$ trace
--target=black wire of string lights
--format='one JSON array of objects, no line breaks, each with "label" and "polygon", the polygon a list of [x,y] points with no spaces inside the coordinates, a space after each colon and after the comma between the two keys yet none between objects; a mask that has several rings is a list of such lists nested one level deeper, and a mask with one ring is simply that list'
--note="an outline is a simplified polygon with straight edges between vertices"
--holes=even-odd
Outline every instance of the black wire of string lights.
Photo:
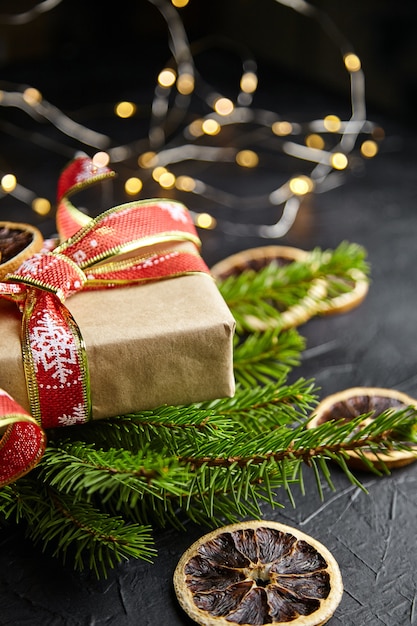
[{"label": "black wire of string lights", "polygon": [[[77,151],[88,152],[97,166],[135,163],[135,172],[124,180],[124,191],[128,197],[147,197],[148,183],[157,184],[161,195],[171,192],[193,195],[233,211],[233,220],[206,212],[190,211],[197,227],[211,229],[216,228],[240,236],[254,236],[275,239],[285,236],[293,226],[304,197],[325,192],[342,184],[353,163],[376,155],[383,136],[382,128],[366,118],[365,81],[360,59],[344,36],[326,13],[304,0],[272,0],[316,22],[339,51],[350,82],[350,116],[345,121],[334,115],[299,123],[281,117],[278,112],[253,107],[253,102],[258,86],[257,64],[250,52],[237,43],[235,51],[241,58],[241,72],[236,85],[236,98],[232,100],[207,83],[197,70],[193,48],[188,39],[179,9],[191,0],[148,0],[159,12],[166,22],[171,58],[159,72],[150,108],[147,136],[136,137],[129,143],[120,145],[107,135],[75,121],[43,97],[35,86],[0,91],[0,106],[19,108],[39,123],[48,123],[77,144]],[[261,193],[237,195],[190,173],[187,163],[228,164],[245,169],[261,168],[263,149],[291,160],[290,175],[272,189],[262,189]],[[0,172],[0,200],[10,194],[44,217],[51,211],[52,203],[23,185],[13,172]],[[14,129],[8,131],[72,158],[75,150],[59,140],[48,138],[41,134]],[[0,16],[0,22],[18,24],[29,22],[41,13],[53,8],[63,0],[43,0],[30,11],[14,16]],[[243,222],[238,217],[254,207],[267,208],[272,219],[260,224]],[[122,119],[134,116],[137,106],[132,102],[117,102],[115,114]],[[206,112],[198,115],[193,107],[196,102]],[[226,129],[233,129],[233,134],[225,134]],[[8,132],[4,123],[0,131]]]}]

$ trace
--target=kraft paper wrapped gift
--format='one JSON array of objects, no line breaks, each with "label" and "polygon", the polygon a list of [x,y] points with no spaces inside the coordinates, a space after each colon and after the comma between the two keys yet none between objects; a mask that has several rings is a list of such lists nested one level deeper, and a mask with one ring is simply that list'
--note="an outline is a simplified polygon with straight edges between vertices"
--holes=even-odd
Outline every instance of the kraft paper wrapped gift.
[{"label": "kraft paper wrapped gift", "polygon": [[[79,325],[86,347],[90,378],[93,420],[157,407],[164,404],[180,405],[234,395],[233,348],[234,319],[210,275],[202,273],[186,275],[141,285],[103,291],[80,292],[67,300],[66,305]],[[21,315],[14,304],[0,299],[0,387],[8,391],[23,408],[30,410],[22,361],[21,344]]]}]

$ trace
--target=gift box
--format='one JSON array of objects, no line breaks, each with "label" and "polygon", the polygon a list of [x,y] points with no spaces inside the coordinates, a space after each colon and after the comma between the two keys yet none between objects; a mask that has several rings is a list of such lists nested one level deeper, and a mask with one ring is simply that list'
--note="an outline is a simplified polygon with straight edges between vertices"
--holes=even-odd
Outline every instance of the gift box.
[{"label": "gift box", "polygon": [[[232,360],[232,345],[235,322],[211,277],[205,274],[194,274],[121,289],[80,293],[69,298],[66,305],[78,323],[85,343],[89,368],[93,420],[155,407],[163,404],[178,405],[234,395],[234,382]],[[0,387],[8,391],[23,408],[30,411],[22,358],[20,331],[21,323],[20,314],[13,303],[0,300]]]},{"label": "gift box", "polygon": [[97,168],[89,158],[81,157],[74,160],[63,172],[58,183],[57,229],[59,235],[56,246],[45,246],[40,253],[29,257],[15,270],[0,281],[0,388],[10,394],[20,407],[45,428],[69,425],[154,408],[165,404],[179,405],[232,396],[234,392],[233,359],[233,338],[235,322],[199,252],[200,243],[188,210],[180,203],[162,199],[139,201],[114,207],[93,219],[76,209],[68,199],[73,192],[113,175],[109,168]]}]

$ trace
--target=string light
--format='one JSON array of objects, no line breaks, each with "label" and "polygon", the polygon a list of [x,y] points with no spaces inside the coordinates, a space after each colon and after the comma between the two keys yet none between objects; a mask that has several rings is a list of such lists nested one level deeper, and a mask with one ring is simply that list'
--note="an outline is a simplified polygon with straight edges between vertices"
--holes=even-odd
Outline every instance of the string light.
[{"label": "string light", "polygon": [[293,193],[297,196],[303,196],[313,191],[314,185],[313,181],[309,177],[301,175],[290,179],[289,183],[289,187],[292,193]]},{"label": "string light", "polygon": [[293,130],[293,126],[290,122],[286,121],[275,121],[272,125],[271,129],[274,134],[278,136],[284,136],[292,134]]},{"label": "string light", "polygon": [[240,82],[240,88],[244,93],[251,94],[255,92],[257,88],[258,84],[258,79],[256,73],[252,72],[247,72],[242,75]]},{"label": "string light", "polygon": [[107,152],[101,151],[95,154],[92,158],[93,164],[97,167],[105,167],[109,165],[110,160],[110,156]]},{"label": "string light", "polygon": [[371,140],[367,140],[362,143],[362,144],[360,148],[361,154],[366,158],[373,158],[378,152],[378,146],[376,142]]},{"label": "string light", "polygon": [[216,100],[214,107],[214,109],[219,115],[226,116],[230,115],[233,112],[234,106],[233,102],[230,99],[222,97]]},{"label": "string light", "polygon": [[[303,0],[274,0],[279,4],[317,22],[338,49],[344,68],[350,79],[350,116],[344,120],[334,113],[325,115],[321,118],[303,122],[281,118],[278,112],[254,108],[253,102],[258,86],[257,66],[249,51],[236,44],[235,50],[241,59],[241,75],[236,77],[236,94],[234,98],[216,92],[196,70],[191,47],[178,11],[188,4],[190,0],[148,0],[162,15],[168,28],[172,57],[158,73],[150,109],[148,136],[134,137],[129,144],[120,145],[107,135],[74,121],[46,100],[35,86],[0,92],[0,106],[19,108],[40,123],[48,122],[62,133],[63,140],[51,141],[38,134],[34,142],[62,153],[69,151],[63,138],[67,137],[78,144],[76,149],[92,153],[94,163],[100,167],[109,164],[115,169],[125,163],[130,172],[124,183],[124,194],[148,196],[148,182],[159,185],[162,195],[168,190],[199,196],[213,203],[213,210],[220,205],[237,210],[232,221],[203,212],[195,212],[191,203],[191,213],[197,226],[205,229],[218,228],[237,236],[258,236],[277,239],[286,235],[294,223],[303,199],[306,195],[323,192],[344,183],[346,173],[355,161],[350,155],[355,153],[366,160],[375,157],[386,134],[383,129],[366,118],[364,81],[361,60],[327,14]],[[277,183],[276,187],[252,196],[233,194],[189,174],[186,163],[190,161],[234,164],[239,168],[260,169],[264,147],[267,151],[269,168],[274,155],[287,157],[299,162],[301,171],[310,168],[309,174],[295,173],[298,167],[293,167],[293,176]],[[15,174],[5,172],[1,180],[1,191],[25,203],[40,216],[46,216],[51,211],[51,203],[17,182]],[[4,23],[24,23],[58,4],[59,0],[43,0],[35,10],[13,16],[0,16]],[[251,224],[240,221],[240,214],[256,207],[271,207],[270,224]],[[115,116],[121,120],[133,117],[138,112],[135,102],[121,101],[114,105]],[[132,158],[137,165],[139,176],[131,172]],[[193,111],[193,103],[198,103],[199,115]],[[222,133],[226,126],[234,132]],[[33,140],[34,135],[26,134],[27,140]],[[18,136],[26,135],[22,128]],[[277,179],[281,176],[277,165]]]},{"label": "string light", "polygon": [[171,0],[174,7],[178,8],[182,8],[188,5],[189,1],[190,0]]},{"label": "string light", "polygon": [[242,167],[251,168],[256,167],[259,163],[259,158],[256,152],[249,150],[242,150],[236,154],[236,163]]},{"label": "string light", "polygon": [[162,70],[158,76],[157,80],[159,85],[163,87],[168,88],[172,87],[175,83],[177,77],[176,73],[173,69],[169,68],[165,68],[167,69]]},{"label": "string light", "polygon": [[208,135],[214,136],[215,135],[219,134],[220,130],[221,130],[221,126],[218,121],[212,118],[211,118],[204,120],[201,127],[203,132]]},{"label": "string light", "polygon": [[50,213],[51,209],[51,204],[49,200],[45,198],[37,197],[32,202],[32,210],[37,214],[41,216],[46,216]]},{"label": "string light", "polygon": [[6,193],[10,193],[16,188],[17,182],[16,177],[12,174],[6,174],[2,176],[0,183],[2,190]]},{"label": "string light", "polygon": [[26,103],[32,106],[33,105],[39,104],[42,100],[42,95],[38,89],[34,88],[28,88],[24,90],[23,94],[23,98]]},{"label": "string light", "polygon": [[196,186],[196,182],[192,177],[184,175],[182,175],[177,178],[175,182],[175,185],[178,190],[186,192],[191,192],[195,191]]},{"label": "string light", "polygon": [[139,194],[143,186],[142,180],[136,177],[132,177],[128,179],[127,179],[125,183],[125,190],[128,195],[135,195]]},{"label": "string light", "polygon": [[207,213],[200,213],[197,217],[196,221],[196,225],[201,228],[208,229],[208,230],[213,229],[216,227],[216,221],[214,217]]},{"label": "string light", "polygon": [[346,155],[342,153],[333,153],[330,159],[330,163],[333,168],[337,170],[343,170],[347,168],[348,166],[348,159]]},{"label": "string light", "polygon": [[135,114],[136,110],[136,105],[132,102],[123,101],[116,104],[115,109],[115,113],[118,117],[126,119],[127,118],[131,117]]}]

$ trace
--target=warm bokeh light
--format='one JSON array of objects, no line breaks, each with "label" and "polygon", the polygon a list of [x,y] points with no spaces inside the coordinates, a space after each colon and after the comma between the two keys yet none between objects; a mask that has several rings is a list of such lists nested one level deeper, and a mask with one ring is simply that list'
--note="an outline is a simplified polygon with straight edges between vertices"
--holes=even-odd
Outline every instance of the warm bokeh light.
[{"label": "warm bokeh light", "polygon": [[259,163],[259,158],[257,153],[251,150],[241,150],[236,155],[236,163],[242,167],[251,168],[256,167]]},{"label": "warm bokeh light", "polygon": [[371,140],[367,140],[362,143],[362,144],[360,148],[361,154],[366,158],[371,158],[375,157],[378,152],[378,146],[376,142]]},{"label": "warm bokeh light", "polygon": [[51,210],[52,207],[50,202],[48,199],[40,197],[36,197],[32,202],[31,206],[33,211],[39,215],[44,216],[48,215]]},{"label": "warm bokeh light", "polygon": [[42,100],[42,95],[38,89],[30,87],[30,88],[25,89],[23,93],[23,98],[26,103],[32,106],[37,104],[41,102]]},{"label": "warm bokeh light", "polygon": [[201,213],[196,217],[195,222],[196,226],[201,228],[208,229],[213,229],[215,228],[217,223],[214,217],[207,213]]},{"label": "warm bokeh light", "polygon": [[123,101],[116,104],[115,109],[115,114],[119,117],[124,119],[132,117],[136,112],[137,108],[134,102]]},{"label": "warm bokeh light", "polygon": [[164,68],[166,69],[162,70],[158,76],[158,84],[164,87],[168,88],[173,86],[175,82],[177,77],[176,73],[173,69],[169,68]]},{"label": "warm bokeh light", "polygon": [[174,174],[170,172],[166,171],[166,172],[160,174],[158,181],[161,187],[165,189],[171,189],[175,187],[176,178]]},{"label": "warm bokeh light", "polygon": [[305,142],[306,146],[310,148],[322,150],[324,149],[325,145],[324,138],[319,135],[315,133],[312,133],[306,137]]},{"label": "warm bokeh light", "polygon": [[197,119],[190,123],[189,127],[188,128],[189,133],[194,137],[200,137],[203,133],[204,135],[203,128],[203,120],[199,119]]},{"label": "warm bokeh light", "polygon": [[257,88],[258,83],[258,79],[256,74],[252,72],[245,72],[242,76],[240,83],[240,87],[242,91],[249,94],[255,92]]},{"label": "warm bokeh light", "polygon": [[215,103],[214,104],[214,110],[220,115],[225,116],[229,115],[233,112],[234,108],[234,104],[233,103],[230,99],[222,97],[222,98],[217,99]]},{"label": "warm bokeh light", "polygon": [[296,195],[305,195],[311,192],[314,188],[314,184],[312,180],[308,177],[303,175],[301,175],[290,179],[289,183],[290,191]]},{"label": "warm bokeh light", "polygon": [[15,175],[11,174],[5,174],[1,179],[0,183],[2,191],[8,193],[9,193],[13,191],[16,188],[17,182]]},{"label": "warm bokeh light", "polygon": [[351,72],[356,72],[360,70],[361,68],[361,62],[359,58],[356,54],[352,53],[349,53],[344,56],[344,61],[346,69]]},{"label": "warm bokeh light", "polygon": [[97,167],[107,167],[110,161],[110,155],[104,151],[100,151],[95,154],[92,158],[93,164]]},{"label": "warm bokeh light", "polygon": [[211,118],[207,118],[202,124],[202,129],[205,134],[210,135],[216,135],[220,132],[221,128],[220,124],[215,120]]},{"label": "warm bokeh light", "polygon": [[192,192],[195,190],[196,184],[195,180],[191,177],[190,176],[182,175],[177,178],[175,182],[175,185],[178,190],[188,192]]},{"label": "warm bokeh light", "polygon": [[333,154],[332,154],[330,158],[330,163],[333,168],[339,170],[343,170],[347,168],[348,164],[348,160],[347,156],[343,153],[338,152]]},{"label": "warm bokeh light", "polygon": [[326,130],[333,133],[340,131],[341,127],[341,121],[339,117],[335,115],[327,115],[323,120],[323,124]]},{"label": "warm bokeh light", "polygon": [[139,167],[144,168],[154,167],[157,165],[158,159],[156,153],[152,151],[149,151],[142,154],[138,157],[138,163]]},{"label": "warm bokeh light", "polygon": [[177,88],[179,93],[183,95],[188,95],[193,92],[195,83],[193,75],[187,73],[183,73],[178,77],[177,82]]},{"label": "warm bokeh light", "polygon": [[273,133],[278,136],[286,136],[292,133],[293,129],[293,127],[291,123],[287,121],[278,121],[273,123],[272,128]]},{"label": "warm bokeh light", "polygon": [[156,166],[158,167],[155,167],[152,173],[152,178],[157,182],[159,182],[160,177],[167,172],[167,169],[165,167],[161,166]]},{"label": "warm bokeh light", "polygon": [[125,181],[125,186],[124,184],[125,192],[129,195],[135,195],[139,193],[142,189],[143,185],[142,181],[139,178],[135,177],[131,177]]},{"label": "warm bokeh light", "polygon": [[190,0],[171,0],[173,6],[177,8],[183,8],[188,5],[189,1]]}]

